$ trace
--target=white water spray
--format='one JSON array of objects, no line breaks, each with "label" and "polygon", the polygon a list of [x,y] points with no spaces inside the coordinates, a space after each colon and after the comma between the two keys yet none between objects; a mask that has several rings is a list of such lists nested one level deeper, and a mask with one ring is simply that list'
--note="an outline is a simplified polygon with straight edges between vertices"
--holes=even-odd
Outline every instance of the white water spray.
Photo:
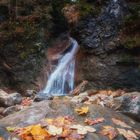
[{"label": "white water spray", "polygon": [[57,66],[50,76],[49,78],[46,86],[42,92],[43,93],[49,96],[51,95],[55,96],[59,96],[64,95],[68,93],[73,90],[74,86],[74,81],[75,65],[75,55],[78,49],[78,45],[77,41],[71,38],[71,44],[72,42],[71,50],[62,56],[62,57],[59,61]]}]

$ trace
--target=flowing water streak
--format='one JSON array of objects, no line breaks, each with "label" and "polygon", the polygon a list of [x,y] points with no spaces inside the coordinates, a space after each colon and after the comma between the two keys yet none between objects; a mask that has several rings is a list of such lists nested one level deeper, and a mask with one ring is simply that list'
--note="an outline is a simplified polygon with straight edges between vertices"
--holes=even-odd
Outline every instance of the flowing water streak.
[{"label": "flowing water streak", "polygon": [[65,54],[64,55],[59,61],[57,66],[50,76],[48,80],[47,84],[45,88],[42,92],[45,94],[49,95],[58,96],[64,95],[73,90],[74,86],[74,81],[75,65],[75,55],[78,49],[78,45],[77,41],[71,38],[71,41],[72,45],[70,51]]}]

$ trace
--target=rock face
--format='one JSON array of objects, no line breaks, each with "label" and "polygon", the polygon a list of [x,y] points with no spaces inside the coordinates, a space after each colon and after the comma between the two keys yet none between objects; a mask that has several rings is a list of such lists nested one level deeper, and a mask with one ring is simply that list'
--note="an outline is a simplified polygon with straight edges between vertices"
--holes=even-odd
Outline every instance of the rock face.
[{"label": "rock face", "polygon": [[90,81],[89,86],[93,87],[102,88],[124,88],[133,90],[134,89],[140,90],[140,73],[139,64],[140,52],[138,48],[136,49],[134,44],[133,46],[134,48],[129,49],[123,44],[121,42],[120,30],[125,19],[129,12],[127,5],[123,0],[110,0],[102,12],[97,18],[91,17],[82,20],[78,23],[73,31],[73,35],[79,43],[81,47],[81,52],[79,52],[79,56],[77,62],[77,79],[76,77],[77,82],[84,80]]},{"label": "rock face", "polygon": [[[47,34],[48,30],[48,25],[46,28],[46,21],[48,24],[49,17],[48,19],[49,14],[48,10],[47,12],[49,6],[48,1],[34,1],[32,0],[28,1],[28,0],[24,1],[24,5],[22,1],[18,2],[18,8],[16,8],[16,1],[12,3],[6,0],[1,0],[3,1],[0,1],[0,42],[1,45],[0,50],[0,86],[3,87],[7,86],[11,87],[17,91],[22,91],[23,94],[27,89],[39,89],[40,87],[40,79],[37,79],[37,77],[43,77],[41,71],[43,71],[43,67],[45,66],[47,60],[45,55],[47,46],[48,46],[47,39],[49,35]],[[46,7],[46,11],[42,13],[37,9],[42,9],[42,7]],[[51,26],[51,22],[49,22],[49,26]],[[48,13],[46,14],[44,16],[44,13]]]},{"label": "rock face", "polygon": [[10,106],[21,103],[22,99],[22,97],[19,93],[15,93],[9,94],[5,92],[2,90],[0,90],[0,105],[3,106],[9,107]]},{"label": "rock face", "polygon": [[[75,104],[69,100],[70,97],[61,98],[56,98],[52,101],[44,101],[37,103],[36,103],[30,107],[27,108],[19,112],[8,116],[3,119],[0,120],[0,126],[20,126],[20,127],[41,122],[42,119],[47,118],[55,118],[59,116],[70,116],[74,117],[75,121],[80,124],[84,125],[84,121],[87,117],[90,118],[95,118],[104,117],[106,121],[101,124],[95,125],[94,127],[98,130],[102,129],[102,126],[106,125],[110,125],[114,127],[118,127],[117,125],[113,124],[112,119],[113,118],[115,118],[120,119],[120,120],[125,122],[134,129],[139,130],[140,126],[140,124],[135,122],[129,118],[125,116],[110,110],[106,108],[103,108],[99,106],[91,104],[86,106],[89,106],[89,112],[87,115],[83,116],[79,116],[74,110],[75,108],[83,106],[84,105],[80,103]],[[94,133],[87,135],[85,139],[87,140],[94,139],[100,140],[107,139],[106,137],[102,136],[98,133]],[[123,137],[119,135],[118,136],[116,139],[116,140],[120,140],[120,136],[123,140]]]}]

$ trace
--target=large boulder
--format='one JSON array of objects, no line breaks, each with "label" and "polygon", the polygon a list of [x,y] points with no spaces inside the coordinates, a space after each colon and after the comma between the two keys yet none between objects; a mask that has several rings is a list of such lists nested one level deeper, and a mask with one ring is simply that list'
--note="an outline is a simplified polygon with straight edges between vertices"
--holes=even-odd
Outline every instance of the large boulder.
[{"label": "large boulder", "polygon": [[[16,126],[21,127],[26,126],[37,123],[42,122],[42,119],[47,118],[56,118],[59,116],[70,116],[74,117],[75,121],[79,124],[84,125],[84,120],[87,118],[98,118],[103,117],[105,118],[105,122],[93,126],[99,131],[102,129],[102,126],[109,125],[114,127],[124,128],[112,122],[112,118],[115,118],[120,120],[128,124],[130,129],[137,130],[139,130],[140,126],[140,124],[135,122],[131,119],[123,115],[110,110],[111,109],[103,108],[103,107],[91,104],[90,105],[86,105],[87,106],[89,107],[89,113],[86,115],[81,116],[79,115],[75,112],[75,108],[83,106],[86,104],[79,103],[76,103],[76,104],[70,101],[71,97],[62,97],[58,98],[55,98],[51,101],[42,101],[38,103],[33,103],[35,104],[21,111],[14,114],[12,114],[0,120],[0,126],[6,127],[9,126]],[[108,138],[101,135],[99,134],[101,133],[90,133],[92,134],[88,134],[85,139],[88,140],[94,139],[101,140],[106,139]],[[125,139],[120,135],[119,134],[117,138],[116,136],[116,140]]]}]

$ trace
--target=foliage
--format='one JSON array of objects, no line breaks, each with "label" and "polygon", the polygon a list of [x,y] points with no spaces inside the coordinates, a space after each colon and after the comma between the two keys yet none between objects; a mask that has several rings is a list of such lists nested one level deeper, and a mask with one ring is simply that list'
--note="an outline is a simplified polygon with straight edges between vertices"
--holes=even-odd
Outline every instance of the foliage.
[{"label": "foliage", "polygon": [[70,3],[72,2],[69,0],[64,0],[60,1],[56,0],[52,0],[51,4],[52,8],[51,12],[50,12],[53,19],[54,26],[54,30],[56,34],[66,31],[68,28],[68,24],[66,20],[62,11],[62,10],[65,5],[65,4]]}]

